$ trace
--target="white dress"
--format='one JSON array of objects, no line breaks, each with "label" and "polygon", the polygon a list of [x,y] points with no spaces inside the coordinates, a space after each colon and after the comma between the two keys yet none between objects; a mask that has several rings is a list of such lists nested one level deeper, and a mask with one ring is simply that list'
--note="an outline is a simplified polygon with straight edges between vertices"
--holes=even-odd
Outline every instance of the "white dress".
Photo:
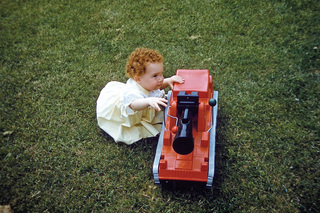
[{"label": "white dress", "polygon": [[133,100],[141,98],[154,97],[164,97],[164,90],[155,90],[150,92],[141,87],[139,84],[132,79],[129,79],[126,84],[113,81],[108,83],[102,90],[97,100],[97,106],[96,110],[98,123],[99,127],[107,133],[117,142],[123,142],[127,144],[131,144],[143,138],[156,136],[160,132],[163,119],[163,112],[158,112],[153,108],[149,107],[140,111],[133,111],[129,106]]}]

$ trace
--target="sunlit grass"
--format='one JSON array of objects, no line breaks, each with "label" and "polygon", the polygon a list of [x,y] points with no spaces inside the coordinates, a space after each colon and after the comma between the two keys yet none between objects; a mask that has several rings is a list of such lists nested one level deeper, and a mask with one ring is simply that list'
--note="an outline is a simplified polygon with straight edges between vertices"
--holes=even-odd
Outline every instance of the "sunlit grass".
[{"label": "sunlit grass", "polygon": [[[0,48],[1,105],[0,190],[0,205],[9,204],[15,212],[89,212],[122,212],[126,211],[145,212],[314,212],[319,211],[319,163],[320,141],[319,105],[320,89],[319,39],[320,35],[319,4],[315,1],[197,1],[1,1]],[[147,139],[131,146],[115,143],[98,128],[95,117],[95,103],[100,91],[107,82],[114,80],[125,82],[124,67],[128,56],[136,47],[147,47],[159,50],[165,57],[165,76],[173,75],[177,69],[209,69],[214,79],[214,89],[219,91],[219,109],[216,157],[216,173],[212,190],[207,190],[196,184],[172,190],[155,186],[153,182],[152,167],[157,142],[156,138]]]}]

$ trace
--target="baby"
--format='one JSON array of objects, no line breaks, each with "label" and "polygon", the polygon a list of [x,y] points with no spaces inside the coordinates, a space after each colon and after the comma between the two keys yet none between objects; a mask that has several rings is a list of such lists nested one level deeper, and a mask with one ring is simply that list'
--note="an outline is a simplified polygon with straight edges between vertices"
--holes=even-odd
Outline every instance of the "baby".
[{"label": "baby", "polygon": [[99,127],[110,135],[116,142],[123,142],[127,144],[131,144],[143,138],[152,137],[156,136],[160,132],[163,119],[163,114],[161,111],[161,106],[166,107],[167,101],[164,97],[165,94],[163,89],[169,86],[173,88],[174,83],[185,83],[181,76],[174,76],[167,78],[163,78],[163,56],[158,52],[154,50],[145,48],[137,48],[129,57],[126,67],[126,73],[129,78],[126,84],[113,81],[108,83],[101,91],[97,101],[97,118]]}]

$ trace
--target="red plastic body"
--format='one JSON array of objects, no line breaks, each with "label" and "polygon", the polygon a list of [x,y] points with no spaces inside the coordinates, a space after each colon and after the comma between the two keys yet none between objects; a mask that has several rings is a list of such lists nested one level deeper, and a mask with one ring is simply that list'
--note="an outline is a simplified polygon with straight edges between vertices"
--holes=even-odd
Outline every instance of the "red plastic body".
[{"label": "red plastic body", "polygon": [[[185,84],[175,84],[171,96],[169,104],[170,106],[166,120],[163,140],[163,144],[159,166],[159,180],[178,180],[191,181],[206,182],[208,177],[209,143],[210,136],[208,131],[211,126],[211,115],[212,111],[209,101],[213,94],[212,81],[212,76],[210,75],[208,70],[177,70],[177,74],[185,79]],[[193,130],[192,131],[194,139],[194,151],[187,155],[182,155],[178,154],[172,149],[172,144],[178,129],[177,124],[177,119],[173,117],[177,117],[177,96],[180,91],[186,91],[188,95],[193,91],[199,93],[199,103],[197,116],[194,116],[192,123]]]}]

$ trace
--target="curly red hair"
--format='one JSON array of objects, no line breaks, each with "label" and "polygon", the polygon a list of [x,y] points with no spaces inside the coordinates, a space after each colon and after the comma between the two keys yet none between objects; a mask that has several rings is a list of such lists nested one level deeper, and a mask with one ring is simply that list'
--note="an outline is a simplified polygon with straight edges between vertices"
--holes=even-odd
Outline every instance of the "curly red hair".
[{"label": "curly red hair", "polygon": [[136,76],[140,76],[144,75],[146,71],[146,67],[148,63],[162,63],[164,59],[163,58],[163,57],[158,51],[147,48],[138,48],[133,52],[131,53],[128,59],[128,61],[126,65],[126,74],[129,78],[133,78]]}]

